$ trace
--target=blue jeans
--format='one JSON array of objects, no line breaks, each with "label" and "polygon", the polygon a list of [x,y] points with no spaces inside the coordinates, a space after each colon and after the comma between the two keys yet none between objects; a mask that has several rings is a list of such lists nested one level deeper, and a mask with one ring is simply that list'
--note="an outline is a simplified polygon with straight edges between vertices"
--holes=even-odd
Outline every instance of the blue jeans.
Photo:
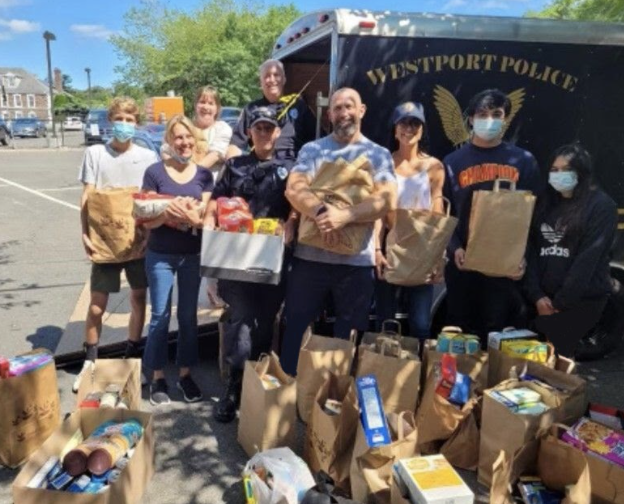
[{"label": "blue jeans", "polygon": [[376,280],[375,285],[375,300],[377,320],[377,330],[381,330],[381,325],[384,320],[395,319],[399,306],[399,297],[402,293],[406,298],[408,315],[409,334],[422,340],[430,337],[431,315],[431,311],[433,300],[433,285],[422,285],[411,287],[402,287],[391,284],[385,281]]},{"label": "blue jeans", "polygon": [[163,370],[168,360],[168,338],[174,280],[177,274],[178,298],[177,308],[178,332],[176,364],[181,367],[190,367],[198,362],[197,321],[198,296],[200,284],[200,258],[198,254],[163,254],[148,250],[146,257],[146,271],[148,279],[151,304],[151,317],[147,342],[144,354],[144,363],[147,368],[153,370]]},{"label": "blue jeans", "polygon": [[335,264],[329,264],[295,258],[287,281],[285,307],[285,315],[286,323],[280,359],[284,371],[292,376],[296,375],[299,353],[304,333],[308,326],[321,314],[328,296],[332,296],[335,310],[334,337],[345,339],[349,338],[352,329],[363,330],[367,329],[369,314],[373,292],[373,268],[366,266],[354,266]]}]

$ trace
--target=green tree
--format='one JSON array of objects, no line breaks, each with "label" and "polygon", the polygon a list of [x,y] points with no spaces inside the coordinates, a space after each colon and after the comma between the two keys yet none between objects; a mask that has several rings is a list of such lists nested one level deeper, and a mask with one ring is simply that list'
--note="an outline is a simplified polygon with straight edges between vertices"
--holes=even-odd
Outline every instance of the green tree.
[{"label": "green tree", "polygon": [[554,0],[542,10],[537,12],[528,12],[526,16],[533,17],[563,19],[590,21],[617,22],[624,22],[624,0]]},{"label": "green tree", "polygon": [[62,74],[62,82],[63,90],[66,92],[70,92],[70,93],[74,91],[74,89],[72,85],[73,80],[71,76],[67,74]]},{"label": "green tree", "polygon": [[131,8],[125,15],[125,24],[123,34],[114,36],[111,40],[123,62],[115,70],[120,74],[122,83],[143,89],[148,96],[164,95],[168,90],[174,90],[176,94],[184,96],[187,112],[191,112],[195,89],[208,83],[218,88],[225,103],[229,105],[241,105],[259,95],[257,69],[260,63],[270,55],[275,40],[285,27],[301,14],[293,5],[267,6],[257,3],[240,3],[234,0],[207,0],[191,13],[167,8],[158,0],[143,0],[139,7]]}]

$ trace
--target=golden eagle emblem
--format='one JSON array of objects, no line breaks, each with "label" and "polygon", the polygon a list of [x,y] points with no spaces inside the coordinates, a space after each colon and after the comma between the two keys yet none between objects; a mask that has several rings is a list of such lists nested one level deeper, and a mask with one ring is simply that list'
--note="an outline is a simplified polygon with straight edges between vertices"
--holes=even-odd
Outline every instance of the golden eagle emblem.
[{"label": "golden eagle emblem", "polygon": [[[470,131],[464,119],[462,110],[454,95],[442,86],[436,85],[434,89],[434,103],[440,117],[445,134],[454,146],[461,145],[470,139]],[[505,124],[503,130],[503,135],[506,133],[507,129],[521,108],[526,94],[524,88],[520,88],[508,94],[511,104],[511,108],[509,116],[505,120]]]}]

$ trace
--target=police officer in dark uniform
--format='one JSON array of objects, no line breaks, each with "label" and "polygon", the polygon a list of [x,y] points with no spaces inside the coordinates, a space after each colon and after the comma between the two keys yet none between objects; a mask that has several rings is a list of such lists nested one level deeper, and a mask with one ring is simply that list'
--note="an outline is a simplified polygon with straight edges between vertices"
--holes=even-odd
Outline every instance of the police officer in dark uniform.
[{"label": "police officer in dark uniform", "polygon": [[[250,154],[238,156],[227,161],[223,175],[213,191],[208,211],[212,216],[207,226],[212,227],[216,214],[216,199],[220,197],[241,197],[247,201],[254,218],[277,218],[284,222],[285,243],[290,243],[294,235],[296,217],[284,195],[288,176],[294,160],[277,158],[275,145],[281,132],[274,109],[266,107],[258,107],[251,117],[248,135],[252,140],[254,148]],[[226,389],[215,410],[215,419],[221,422],[229,422],[234,419],[240,400],[244,362],[249,359],[256,360],[261,353],[269,352],[271,348],[274,321],[285,296],[284,274],[279,286],[227,280],[219,280],[219,293],[229,306],[228,318],[225,322],[224,347],[225,358],[230,368],[230,375]],[[282,271],[286,270],[285,264]]]},{"label": "police officer in dark uniform", "polygon": [[316,119],[303,99],[296,94],[284,96],[283,91],[286,79],[282,63],[278,60],[269,59],[260,66],[260,81],[263,97],[246,105],[238,122],[234,129],[227,155],[228,158],[236,156],[247,150],[251,144],[248,132],[251,123],[254,110],[260,107],[265,107],[271,109],[275,112],[281,131],[275,146],[275,157],[279,159],[295,159],[300,148],[306,143],[315,139],[316,127]]}]

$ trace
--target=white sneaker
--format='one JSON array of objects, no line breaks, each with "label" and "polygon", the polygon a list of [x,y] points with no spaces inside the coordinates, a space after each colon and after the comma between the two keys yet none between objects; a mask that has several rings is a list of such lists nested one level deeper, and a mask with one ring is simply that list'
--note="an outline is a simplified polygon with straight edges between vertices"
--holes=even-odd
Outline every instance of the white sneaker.
[{"label": "white sneaker", "polygon": [[73,383],[72,389],[73,393],[77,393],[80,387],[81,382],[84,377],[89,373],[94,373],[94,361],[89,360],[85,360],[83,366],[81,370],[76,377]]}]

